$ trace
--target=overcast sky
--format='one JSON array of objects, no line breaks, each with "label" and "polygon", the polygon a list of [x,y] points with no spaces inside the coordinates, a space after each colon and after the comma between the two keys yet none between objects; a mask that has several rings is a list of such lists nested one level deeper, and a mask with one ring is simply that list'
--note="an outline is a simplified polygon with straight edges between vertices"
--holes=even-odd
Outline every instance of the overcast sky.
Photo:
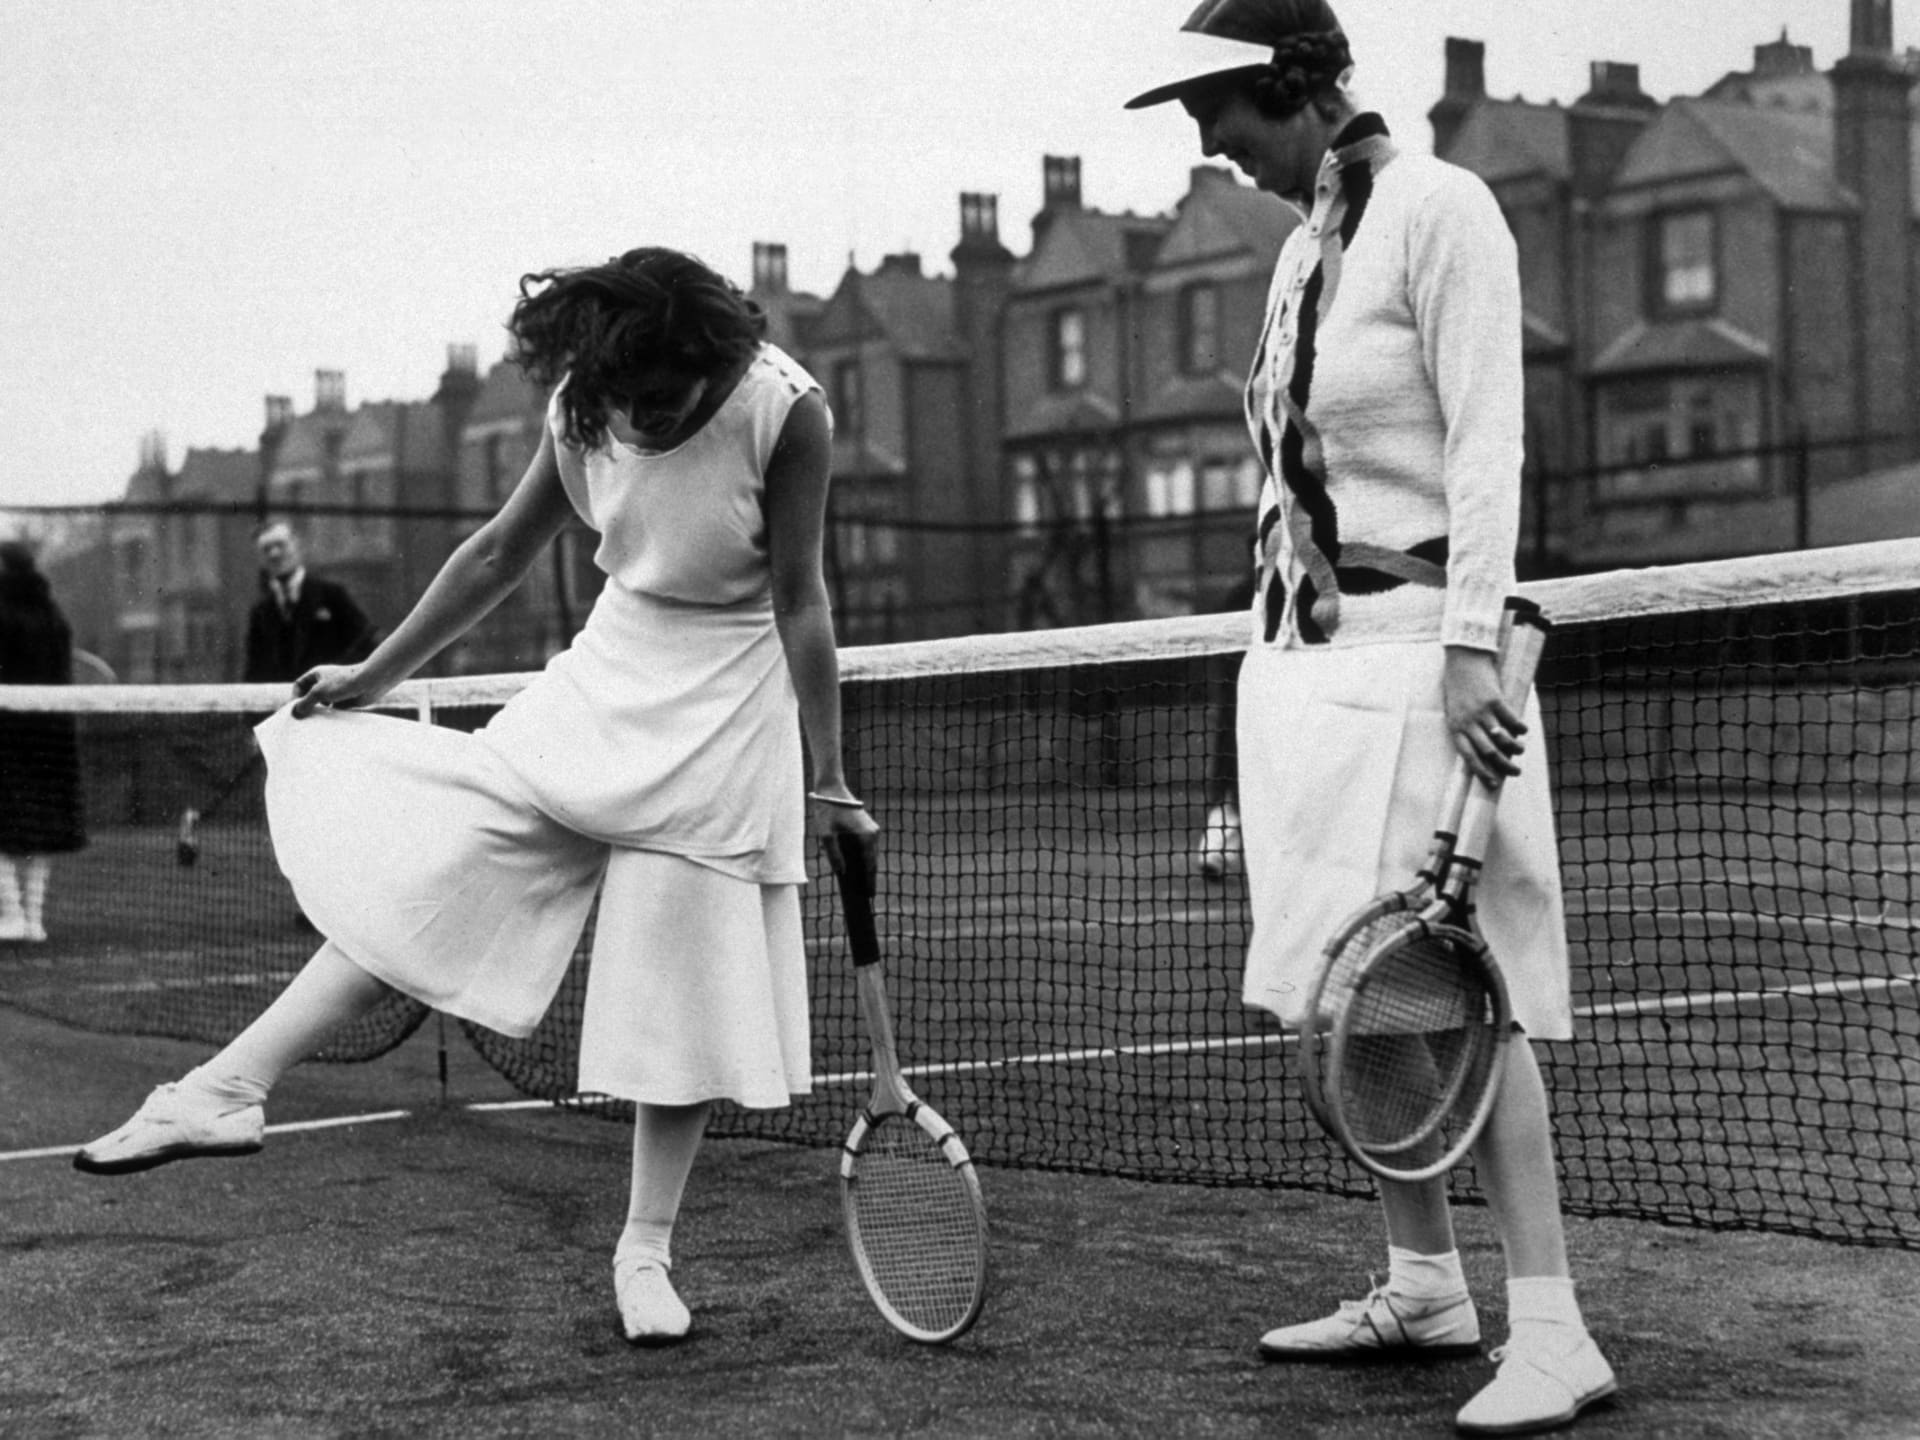
[{"label": "overcast sky", "polygon": [[[162,430],[176,464],[189,446],[252,447],[268,392],[310,408],[316,367],[345,371],[349,404],[430,394],[451,341],[477,344],[483,368],[498,359],[518,276],[529,269],[594,261],[641,242],[686,247],[745,284],[754,240],[785,242],[795,287],[829,293],[852,254],[863,269],[903,248],[945,273],[962,190],[998,193],[1002,239],[1024,254],[1046,152],[1081,156],[1085,203],[1104,209],[1169,210],[1199,155],[1178,107],[1125,113],[1122,100],[1166,76],[1153,39],[1179,27],[1187,0],[0,0],[0,505],[94,502],[121,494],[146,430]],[[1335,0],[1356,52],[1359,95],[1417,149],[1430,147],[1425,113],[1441,91],[1445,36],[1484,39],[1492,94],[1569,102],[1585,90],[1590,60],[1635,61],[1655,97],[1698,92],[1786,28],[1828,67],[1848,42],[1847,0]],[[1920,44],[1920,0],[1896,0],[1896,44]]]}]

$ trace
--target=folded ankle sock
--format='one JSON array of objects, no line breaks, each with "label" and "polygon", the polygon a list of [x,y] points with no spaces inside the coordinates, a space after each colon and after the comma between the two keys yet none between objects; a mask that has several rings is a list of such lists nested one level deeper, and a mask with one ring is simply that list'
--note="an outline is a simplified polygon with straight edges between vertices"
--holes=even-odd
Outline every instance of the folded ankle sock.
[{"label": "folded ankle sock", "polygon": [[670,1251],[672,1224],[629,1220],[616,1246],[615,1264],[634,1259],[653,1261],[670,1270],[672,1264]]},{"label": "folded ankle sock", "polygon": [[207,1066],[201,1066],[189,1072],[179,1083],[183,1086],[216,1099],[234,1110],[264,1104],[269,1090],[267,1083],[252,1077],[229,1073],[212,1073]]},{"label": "folded ankle sock", "polygon": [[1544,1339],[1558,1338],[1563,1341],[1570,1335],[1585,1332],[1585,1323],[1575,1296],[1574,1283],[1569,1277],[1547,1277],[1510,1278],[1507,1284],[1509,1328],[1513,1339],[1532,1335]]},{"label": "folded ankle sock", "polygon": [[1457,1298],[1468,1292],[1458,1251],[1453,1250],[1440,1254],[1428,1255],[1389,1245],[1389,1289],[1393,1295],[1416,1300],[1437,1300]]}]

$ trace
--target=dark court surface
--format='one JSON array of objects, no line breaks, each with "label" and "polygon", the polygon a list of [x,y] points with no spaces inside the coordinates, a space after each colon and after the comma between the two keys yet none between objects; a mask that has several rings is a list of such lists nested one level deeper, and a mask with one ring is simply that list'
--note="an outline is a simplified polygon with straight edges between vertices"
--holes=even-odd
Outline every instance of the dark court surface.
[{"label": "dark court surface", "polygon": [[[378,1437],[383,1436],[1438,1436],[1491,1370],[1486,1360],[1364,1371],[1260,1365],[1253,1350],[1260,1331],[1358,1293],[1383,1258],[1372,1205],[1297,1193],[1205,1189],[990,1170],[983,1176],[994,1226],[995,1285],[978,1329],[952,1348],[919,1348],[885,1328],[859,1288],[843,1251],[833,1153],[745,1141],[711,1141],[696,1172],[676,1239],[676,1280],[696,1315],[693,1339],[675,1350],[631,1350],[616,1332],[608,1262],[625,1209],[627,1128],[548,1110],[477,1112],[464,1107],[513,1097],[453,1034],[445,1105],[432,1021],[394,1055],[364,1066],[303,1066],[278,1091],[268,1119],[278,1123],[405,1109],[406,1118],[279,1135],[251,1159],[189,1162],[111,1181],[75,1173],[65,1156],[0,1160],[0,1436]],[[1920,1437],[1920,1256],[1795,1239],[1574,1220],[1569,1231],[1588,1318],[1621,1376],[1622,1399],[1580,1422],[1583,1437]],[[0,1153],[74,1144],[118,1122],[148,1089],[205,1057],[206,1046],[83,1033],[0,1008]],[[1461,1242],[1491,1344],[1502,1334],[1499,1256],[1483,1211],[1461,1213]]]}]

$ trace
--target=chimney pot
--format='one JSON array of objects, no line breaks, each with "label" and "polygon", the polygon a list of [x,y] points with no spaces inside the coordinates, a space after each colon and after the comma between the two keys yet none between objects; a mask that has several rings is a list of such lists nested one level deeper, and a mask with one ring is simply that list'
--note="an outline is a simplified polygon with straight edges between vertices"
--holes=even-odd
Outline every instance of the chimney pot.
[{"label": "chimney pot", "polygon": [[1854,56],[1891,57],[1893,53],[1893,27],[1892,0],[1852,0],[1850,54]]},{"label": "chimney pot", "polygon": [[1081,159],[1076,156],[1050,156],[1043,156],[1043,204],[1046,209],[1081,207]]},{"label": "chimney pot", "polygon": [[753,290],[772,293],[784,293],[788,287],[788,253],[785,243],[755,242],[753,248]]}]

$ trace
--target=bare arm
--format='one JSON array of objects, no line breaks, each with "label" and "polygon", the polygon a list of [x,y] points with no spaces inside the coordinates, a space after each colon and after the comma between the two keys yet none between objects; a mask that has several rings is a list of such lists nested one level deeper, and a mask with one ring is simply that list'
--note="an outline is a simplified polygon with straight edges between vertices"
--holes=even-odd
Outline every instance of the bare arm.
[{"label": "bare arm", "polygon": [[544,433],[539,449],[512,495],[497,514],[454,550],[407,616],[367,659],[356,665],[318,667],[296,680],[295,717],[302,717],[318,708],[345,707],[375,699],[412,674],[491,611],[515,589],[545,549],[564,528],[573,512],[560,478],[552,436]]},{"label": "bare arm", "polygon": [[822,544],[831,461],[831,431],[825,405],[818,395],[808,394],[792,406],[768,468],[765,491],[775,622],[791,674],[812,761],[812,794],[829,798],[815,803],[815,812],[837,866],[844,853],[837,847],[849,840],[872,858],[872,840],[879,828],[848,790],[843,759],[837,654],[822,561]]}]

